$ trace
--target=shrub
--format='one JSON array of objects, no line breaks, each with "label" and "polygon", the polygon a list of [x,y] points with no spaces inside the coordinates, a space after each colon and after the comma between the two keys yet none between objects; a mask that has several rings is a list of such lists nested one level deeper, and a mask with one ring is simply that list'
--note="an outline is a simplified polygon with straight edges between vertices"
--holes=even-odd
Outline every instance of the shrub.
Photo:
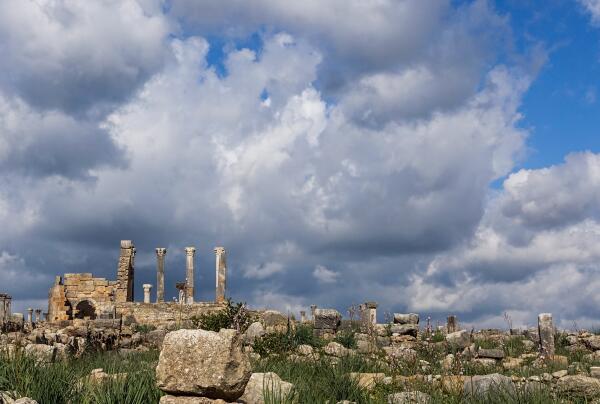
[{"label": "shrub", "polygon": [[245,332],[250,324],[252,320],[251,316],[246,307],[246,303],[234,303],[228,298],[226,302],[226,307],[222,310],[212,313],[207,313],[200,316],[194,316],[191,320],[195,327],[205,330],[218,332],[221,328],[230,328],[235,329],[241,332]]},{"label": "shrub", "polygon": [[357,344],[355,336],[355,333],[351,330],[346,330],[337,334],[334,340],[334,341],[339,343],[344,346],[344,347],[349,349],[353,349],[357,348]]},{"label": "shrub", "polygon": [[300,325],[294,329],[293,329],[288,322],[288,325],[285,333],[269,333],[258,339],[254,343],[253,347],[255,352],[259,353],[261,356],[265,356],[275,354],[281,354],[293,351],[300,345],[306,344],[315,347],[320,347],[324,345],[324,341],[314,335],[312,326],[305,325]]}]

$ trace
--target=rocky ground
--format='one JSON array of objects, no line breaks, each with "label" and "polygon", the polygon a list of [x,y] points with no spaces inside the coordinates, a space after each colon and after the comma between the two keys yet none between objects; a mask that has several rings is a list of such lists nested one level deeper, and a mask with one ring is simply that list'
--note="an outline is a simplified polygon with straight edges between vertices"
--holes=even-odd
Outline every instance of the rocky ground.
[{"label": "rocky ground", "polygon": [[[443,329],[433,331],[418,325],[418,318],[399,317],[393,323],[366,325],[362,322],[340,322],[337,315],[325,312],[311,321],[299,323],[277,312],[268,311],[245,318],[204,319],[194,326],[216,330],[157,328],[132,324],[127,326],[93,322],[82,322],[64,327],[39,324],[37,328],[2,333],[0,338],[0,402],[33,403],[25,395],[43,402],[78,402],[59,395],[36,394],[35,379],[27,386],[15,375],[19,361],[30,360],[39,380],[44,379],[44,372],[79,370],[60,388],[67,389],[82,402],[154,402],[169,403],[220,403],[231,402],[254,403],[329,403],[538,402],[600,402],[600,379],[600,336],[586,331],[554,332],[554,355],[548,355],[541,347],[538,328],[526,330],[464,330],[448,333]],[[101,387],[102,398],[110,388],[128,396],[95,401]],[[110,354],[117,362],[105,366],[97,357]],[[127,389],[137,382],[138,398]],[[149,372],[139,377],[138,370],[147,366]],[[234,328],[215,331],[224,325]]]}]

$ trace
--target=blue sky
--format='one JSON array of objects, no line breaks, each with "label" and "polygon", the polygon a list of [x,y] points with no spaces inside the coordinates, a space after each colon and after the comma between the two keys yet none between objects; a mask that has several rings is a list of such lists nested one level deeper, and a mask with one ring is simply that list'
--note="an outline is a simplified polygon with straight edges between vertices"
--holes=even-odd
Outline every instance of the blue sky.
[{"label": "blue sky", "polygon": [[155,282],[155,247],[167,247],[167,296],[184,276],[184,246],[196,245],[198,301],[214,297],[213,246],[228,248],[229,296],[255,306],[297,312],[316,304],[345,312],[350,305],[377,299],[382,312],[417,312],[435,319],[456,313],[465,324],[500,326],[507,311],[517,325],[532,324],[539,312],[553,312],[558,324],[594,324],[600,313],[600,175],[600,3],[596,0],[529,1],[443,0],[306,0],[302,2],[202,0],[48,1],[5,0],[0,3],[0,289],[15,296],[15,308],[44,307],[48,289],[57,274],[83,271],[114,279],[119,240],[132,239],[137,247],[136,283]]}]

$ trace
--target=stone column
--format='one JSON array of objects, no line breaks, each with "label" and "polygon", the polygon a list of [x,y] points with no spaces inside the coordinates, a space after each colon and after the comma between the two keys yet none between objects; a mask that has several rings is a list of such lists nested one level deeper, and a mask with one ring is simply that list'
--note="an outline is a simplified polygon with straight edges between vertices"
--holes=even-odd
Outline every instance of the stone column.
[{"label": "stone column", "polygon": [[306,316],[306,312],[304,311],[300,311],[301,323],[305,323],[307,320]]},{"label": "stone column", "polygon": [[34,313],[35,313],[35,323],[39,323],[41,321],[41,317],[42,311],[41,309],[36,309]]},{"label": "stone column", "polygon": [[117,303],[132,302],[134,298],[134,269],[135,249],[131,240],[121,240],[120,247],[120,253],[117,274],[117,288],[115,294],[115,300]]},{"label": "stone column", "polygon": [[164,302],[164,261],[167,250],[166,248],[156,248],[157,262],[157,294],[156,303],[160,303]]},{"label": "stone column", "polygon": [[317,305],[311,305],[310,307],[311,311],[311,315],[313,322],[315,319],[315,312],[317,308]]},{"label": "stone column", "polygon": [[226,261],[226,252],[224,247],[215,247],[216,267],[216,300],[215,298],[216,303],[222,303],[225,301],[226,279],[227,266]]},{"label": "stone column", "polygon": [[458,331],[458,324],[457,317],[453,315],[447,317],[447,333],[452,333]]},{"label": "stone column", "polygon": [[378,306],[376,302],[366,302],[360,305],[359,307],[361,318],[362,325],[367,328],[371,327],[377,323],[377,314],[376,310]]},{"label": "stone column", "polygon": [[6,295],[4,294],[0,294],[0,325],[4,324],[6,316]]},{"label": "stone column", "polygon": [[33,314],[33,310],[32,308],[28,308],[27,311],[27,323],[30,324],[33,322],[32,316]]},{"label": "stone column", "polygon": [[144,298],[144,303],[151,303],[151,293],[152,285],[150,284],[143,284]]},{"label": "stone column", "polygon": [[540,354],[547,358],[551,358],[555,355],[554,334],[554,328],[551,313],[542,313],[538,315],[538,328],[540,348]]},{"label": "stone column", "polygon": [[186,257],[186,303],[190,304],[194,303],[194,267],[195,247],[185,247]]}]

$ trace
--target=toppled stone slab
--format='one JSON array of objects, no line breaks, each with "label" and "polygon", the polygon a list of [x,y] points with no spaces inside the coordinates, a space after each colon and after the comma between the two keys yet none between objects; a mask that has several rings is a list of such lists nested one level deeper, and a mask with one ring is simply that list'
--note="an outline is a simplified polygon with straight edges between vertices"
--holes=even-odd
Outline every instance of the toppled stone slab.
[{"label": "toppled stone slab", "polygon": [[419,315],[415,313],[401,314],[403,313],[394,313],[393,318],[393,322],[396,324],[419,324]]},{"label": "toppled stone slab", "polygon": [[479,348],[477,352],[477,356],[480,358],[487,358],[500,360],[504,358],[504,351],[500,349],[487,349]]},{"label": "toppled stone slab", "polygon": [[227,402],[221,399],[216,399],[214,400],[206,397],[180,396],[166,395],[160,398],[159,404],[227,404]]},{"label": "toppled stone slab", "polygon": [[392,324],[390,328],[392,334],[401,335],[409,335],[415,337],[417,336],[419,330],[419,326],[416,324]]},{"label": "toppled stone slab", "polygon": [[166,335],[156,371],[156,378],[158,387],[165,392],[176,395],[197,395],[215,399],[235,400],[241,396],[251,375],[251,366],[247,355],[242,352],[239,334],[234,330],[222,329],[219,333],[202,330],[180,330],[172,332]]},{"label": "toppled stone slab", "polygon": [[370,389],[374,388],[377,383],[382,383],[385,377],[385,373],[360,373],[354,372],[349,374],[349,377],[357,382],[358,386],[365,389]]},{"label": "toppled stone slab", "polygon": [[244,394],[240,397],[238,401],[247,404],[265,404],[265,392],[271,399],[271,401],[279,402],[280,401],[287,402],[286,400],[289,396],[293,388],[293,384],[282,380],[276,373],[270,372],[266,373],[253,373],[245,389]]}]

